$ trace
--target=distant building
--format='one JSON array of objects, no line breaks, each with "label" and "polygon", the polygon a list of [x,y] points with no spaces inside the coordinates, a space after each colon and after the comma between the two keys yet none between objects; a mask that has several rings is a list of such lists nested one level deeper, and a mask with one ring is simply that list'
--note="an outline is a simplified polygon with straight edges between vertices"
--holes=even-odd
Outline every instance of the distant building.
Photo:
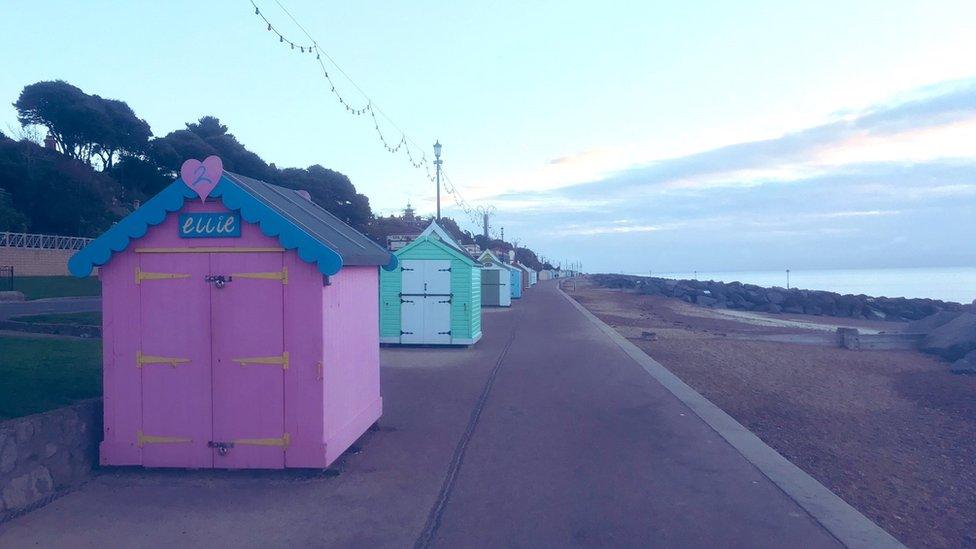
[{"label": "distant building", "polygon": [[387,236],[388,249],[391,251],[396,251],[404,247],[414,240],[419,237],[419,233],[417,234],[409,234],[391,235]]}]

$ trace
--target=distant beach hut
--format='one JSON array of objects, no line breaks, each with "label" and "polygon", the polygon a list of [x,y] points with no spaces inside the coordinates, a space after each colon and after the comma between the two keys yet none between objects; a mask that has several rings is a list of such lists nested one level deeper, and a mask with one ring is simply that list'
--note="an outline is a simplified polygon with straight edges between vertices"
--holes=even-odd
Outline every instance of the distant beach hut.
[{"label": "distant beach hut", "polygon": [[521,272],[521,283],[523,292],[531,287],[531,270],[527,267],[521,264],[513,261],[512,266],[520,270]]},{"label": "distant beach hut", "polygon": [[380,342],[390,344],[469,345],[476,343],[482,337],[481,322],[481,265],[436,222],[432,222],[414,241],[393,253],[399,259],[399,268],[380,274]]},{"label": "distant beach hut", "polygon": [[518,267],[508,263],[503,264],[510,272],[511,277],[510,280],[510,286],[513,299],[520,299],[523,294],[523,271]]},{"label": "distant beach hut", "polygon": [[551,280],[553,277],[553,271],[547,269],[543,269],[538,272],[538,280],[544,281],[547,280]]},{"label": "distant beach hut", "polygon": [[511,306],[512,293],[511,288],[511,270],[490,251],[486,250],[477,258],[482,267],[481,281],[482,287],[482,305],[507,307]]},{"label": "distant beach hut", "polygon": [[311,201],[307,194],[223,171],[219,158],[211,157],[202,162],[187,160],[179,178],[69,259],[71,274],[85,278],[97,265],[102,283],[103,325],[104,435],[99,457],[102,465],[210,468],[324,468],[334,461],[381,416],[378,339],[378,268],[395,269],[395,257]]}]

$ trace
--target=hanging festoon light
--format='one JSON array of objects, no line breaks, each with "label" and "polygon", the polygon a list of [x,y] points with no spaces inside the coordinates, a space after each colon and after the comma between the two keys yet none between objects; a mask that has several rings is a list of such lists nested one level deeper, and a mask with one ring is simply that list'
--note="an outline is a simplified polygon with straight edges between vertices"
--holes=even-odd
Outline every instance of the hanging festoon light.
[{"label": "hanging festoon light", "polygon": [[436,200],[437,198],[436,220],[440,221],[441,217],[440,202],[440,174],[442,162],[441,157],[442,146],[438,139],[433,146],[435,157],[434,163],[436,168]]},{"label": "hanging festoon light", "polygon": [[[474,210],[461,195],[456,187],[440,169],[440,143],[435,148],[435,161],[437,165],[432,167],[422,148],[407,136],[392,119],[383,112],[366,94],[318,44],[308,32],[281,3],[277,2],[280,8],[305,35],[311,43],[307,46],[286,38],[284,34],[264,15],[254,0],[249,0],[257,16],[262,19],[268,32],[273,32],[279,36],[279,43],[288,43],[290,49],[295,50],[297,44],[299,53],[315,53],[315,61],[319,64],[322,75],[328,86],[329,92],[333,94],[346,111],[357,116],[369,113],[373,120],[376,133],[382,146],[390,153],[397,153],[402,149],[410,165],[416,169],[424,169],[427,180],[437,183],[439,193],[441,176],[443,175],[445,191],[449,193],[462,211],[469,214]],[[366,100],[362,107],[357,108],[341,94],[322,58],[323,53],[326,58]],[[394,127],[401,136],[394,146],[387,137],[377,115],[384,117],[384,124]],[[438,219],[440,214],[438,206]],[[420,152],[419,156],[414,152]]]}]

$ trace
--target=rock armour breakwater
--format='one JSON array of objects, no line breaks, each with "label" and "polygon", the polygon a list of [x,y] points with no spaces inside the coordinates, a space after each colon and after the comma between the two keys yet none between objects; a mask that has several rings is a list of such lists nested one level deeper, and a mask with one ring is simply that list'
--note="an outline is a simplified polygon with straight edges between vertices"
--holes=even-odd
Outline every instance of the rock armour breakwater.
[{"label": "rock armour breakwater", "polygon": [[825,291],[775,287],[769,288],[737,282],[727,282],[692,280],[679,280],[627,275],[599,274],[590,276],[592,280],[602,287],[632,289],[642,294],[667,296],[703,306],[773,313],[805,314],[876,320],[911,321],[921,319],[942,311],[957,312],[976,310],[976,306],[925,298],[895,298],[842,294]]}]

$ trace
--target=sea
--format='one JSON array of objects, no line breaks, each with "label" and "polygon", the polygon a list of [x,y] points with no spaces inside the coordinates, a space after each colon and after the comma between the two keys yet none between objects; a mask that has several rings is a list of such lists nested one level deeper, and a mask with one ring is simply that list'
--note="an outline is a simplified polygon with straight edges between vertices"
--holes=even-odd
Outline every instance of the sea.
[{"label": "sea", "polygon": [[630,273],[635,275],[677,279],[691,279],[729,282],[736,281],[767,287],[774,286],[829,291],[844,294],[861,294],[877,297],[929,298],[968,304],[976,300],[976,267],[951,267],[945,268],[840,269],[836,270],[792,270],[764,271],[733,271],[719,272],[707,271]]}]

